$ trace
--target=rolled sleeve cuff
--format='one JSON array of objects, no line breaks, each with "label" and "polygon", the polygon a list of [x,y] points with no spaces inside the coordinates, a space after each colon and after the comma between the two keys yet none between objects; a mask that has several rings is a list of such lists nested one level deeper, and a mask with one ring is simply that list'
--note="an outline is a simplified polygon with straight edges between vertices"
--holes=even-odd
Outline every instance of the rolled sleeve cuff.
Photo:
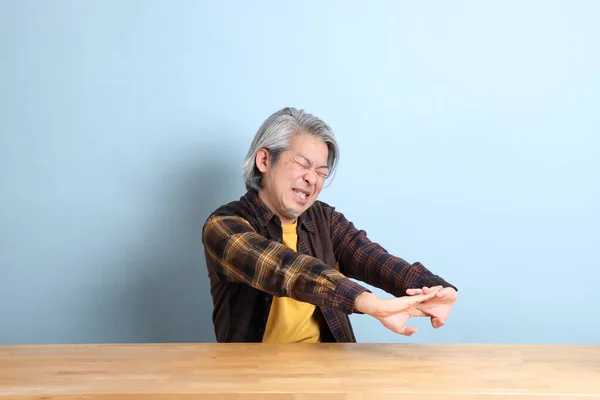
[{"label": "rolled sleeve cuff", "polygon": [[[424,286],[429,287],[437,286],[441,286],[445,288],[450,287],[454,289],[458,292],[458,288],[445,280],[439,276],[434,274],[431,274],[420,279],[415,283],[414,288],[420,288]],[[417,263],[413,264],[424,268],[421,263]]]},{"label": "rolled sleeve cuff", "polygon": [[358,313],[355,309],[355,301],[359,294],[366,292],[370,292],[368,289],[347,278],[345,278],[338,281],[335,292],[330,301],[329,307],[336,309],[338,309],[347,314]]}]

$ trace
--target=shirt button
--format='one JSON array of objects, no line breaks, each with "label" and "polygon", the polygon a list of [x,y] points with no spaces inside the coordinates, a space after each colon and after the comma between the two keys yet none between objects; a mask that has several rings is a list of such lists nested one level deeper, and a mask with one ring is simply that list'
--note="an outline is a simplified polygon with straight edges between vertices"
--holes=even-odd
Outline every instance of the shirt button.
[{"label": "shirt button", "polygon": [[279,238],[278,237],[277,242],[281,243],[283,241],[281,240],[283,239]]},{"label": "shirt button", "polygon": [[270,297],[266,296],[265,297],[265,302],[269,302],[270,301]]}]

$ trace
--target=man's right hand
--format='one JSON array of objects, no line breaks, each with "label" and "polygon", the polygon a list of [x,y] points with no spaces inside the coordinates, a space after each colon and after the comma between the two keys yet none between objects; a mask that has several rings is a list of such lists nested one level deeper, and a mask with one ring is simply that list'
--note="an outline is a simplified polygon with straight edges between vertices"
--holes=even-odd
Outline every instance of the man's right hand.
[{"label": "man's right hand", "polygon": [[410,317],[423,315],[418,309],[418,305],[434,297],[440,289],[436,288],[426,294],[422,294],[388,299],[383,299],[372,293],[366,292],[361,293],[355,300],[355,310],[371,316],[377,319],[387,328],[398,334],[410,336],[419,330],[414,326],[406,326],[405,324]]}]

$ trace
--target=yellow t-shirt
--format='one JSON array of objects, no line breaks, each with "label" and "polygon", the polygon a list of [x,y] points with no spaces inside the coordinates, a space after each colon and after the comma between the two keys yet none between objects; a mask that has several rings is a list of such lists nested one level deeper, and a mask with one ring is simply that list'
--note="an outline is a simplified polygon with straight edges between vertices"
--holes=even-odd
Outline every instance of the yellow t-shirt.
[{"label": "yellow t-shirt", "polygon": [[[298,301],[288,297],[275,297],[274,295],[263,339],[263,343],[313,343],[320,342],[320,329],[318,323],[314,317],[315,306],[311,304]],[[283,244],[297,252],[297,222],[293,224],[283,224]]]}]

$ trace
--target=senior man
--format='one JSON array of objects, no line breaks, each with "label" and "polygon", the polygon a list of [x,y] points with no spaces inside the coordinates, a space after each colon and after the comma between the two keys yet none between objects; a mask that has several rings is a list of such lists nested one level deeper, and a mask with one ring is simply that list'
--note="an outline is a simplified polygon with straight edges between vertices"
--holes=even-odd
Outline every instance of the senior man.
[{"label": "senior man", "polygon": [[[243,166],[243,174],[247,191],[240,199],[219,207],[208,218],[203,228],[203,240],[213,302],[213,321],[217,342],[305,343],[326,342],[357,342],[348,315],[354,313],[368,314],[396,333],[409,336],[417,331],[417,327],[405,325],[408,319],[415,316],[429,316],[434,329],[444,324],[457,297],[456,288],[418,263],[411,263],[391,254],[370,239],[333,207],[317,199],[327,178],[336,169],[339,153],[336,138],[328,125],[315,116],[294,108],[284,108],[273,114],[262,124],[252,142]],[[388,292],[396,297],[382,299],[355,281],[361,281]]]}]

